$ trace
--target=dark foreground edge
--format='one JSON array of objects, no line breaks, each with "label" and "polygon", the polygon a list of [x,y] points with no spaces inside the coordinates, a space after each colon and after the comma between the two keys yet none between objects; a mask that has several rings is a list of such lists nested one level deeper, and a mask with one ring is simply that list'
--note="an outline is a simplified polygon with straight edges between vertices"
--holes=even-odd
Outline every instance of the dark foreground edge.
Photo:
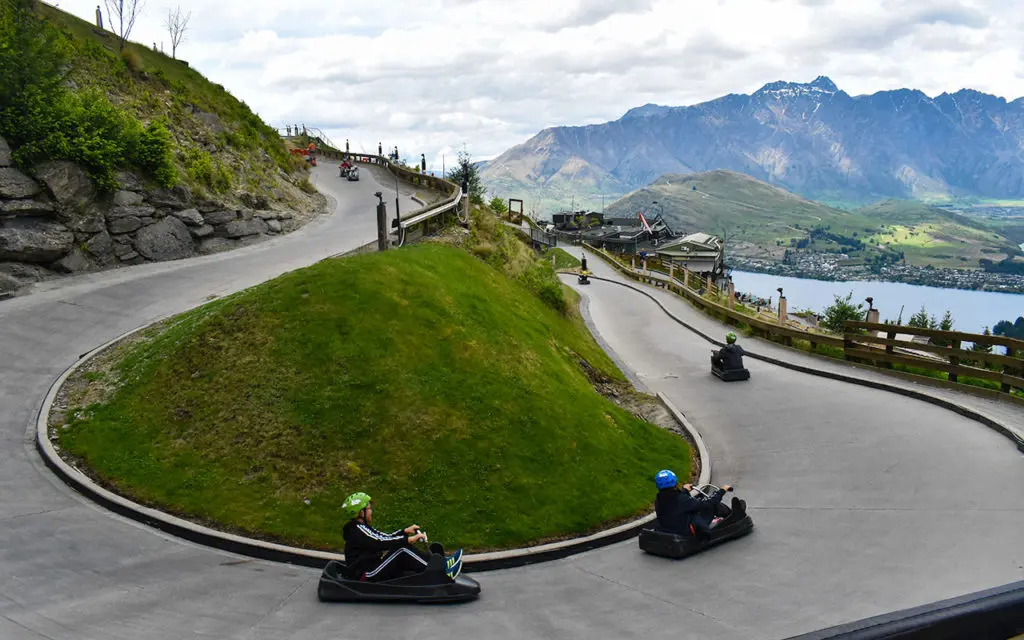
[{"label": "dark foreground edge", "polygon": [[972,640],[1007,640],[1024,632],[1024,580],[1014,583],[914,608],[865,619],[794,637],[789,640],[875,640],[888,639],[911,640],[956,640],[968,638]]}]

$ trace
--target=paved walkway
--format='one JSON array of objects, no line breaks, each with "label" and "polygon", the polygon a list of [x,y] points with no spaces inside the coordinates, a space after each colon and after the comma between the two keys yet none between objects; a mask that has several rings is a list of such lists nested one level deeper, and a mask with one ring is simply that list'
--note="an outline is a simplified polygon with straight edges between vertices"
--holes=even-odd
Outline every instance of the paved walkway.
[{"label": "paved walkway", "polygon": [[[315,601],[316,571],[251,560],[190,545],[114,516],[69,491],[41,465],[31,443],[34,415],[51,382],[83,352],[129,329],[365,243],[375,237],[373,180],[340,184],[333,166],[316,173],[321,187],[340,202],[334,214],[294,234],[234,253],[100,274],[0,306],[0,639],[120,640],[198,638],[290,639],[380,637],[452,638],[778,638],[1020,579],[1024,574],[1024,491],[1024,459],[1006,439],[952,412],[900,396],[803,374],[757,361],[749,363],[754,379],[741,385],[726,385],[708,374],[708,343],[669,319],[650,299],[619,285],[597,281],[582,290],[593,328],[625,368],[651,390],[662,391],[700,427],[710,445],[716,480],[735,483],[750,504],[757,526],[753,535],[678,563],[643,555],[632,540],[557,562],[480,575],[484,591],[480,601],[452,607],[329,606]],[[707,320],[681,302],[679,312],[695,323]]]}]

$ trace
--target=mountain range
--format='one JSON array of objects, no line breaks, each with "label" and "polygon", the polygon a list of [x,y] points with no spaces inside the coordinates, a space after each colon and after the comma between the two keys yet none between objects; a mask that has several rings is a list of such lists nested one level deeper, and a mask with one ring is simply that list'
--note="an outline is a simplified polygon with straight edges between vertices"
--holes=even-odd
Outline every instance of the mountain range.
[{"label": "mountain range", "polygon": [[632,109],[618,120],[596,125],[548,128],[489,162],[481,173],[485,186],[502,197],[526,197],[568,205],[568,197],[601,194],[618,196],[648,184],[664,174],[683,174],[719,169],[741,172],[806,197],[820,200],[865,202],[885,198],[977,197],[1014,200],[1024,196],[1024,97],[1013,101],[967,89],[930,98],[919,90],[901,89],[851,97],[828,78],[821,76],[809,83],[771,82],[752,94],[732,94],[698,105],[673,107],[650,104]]}]

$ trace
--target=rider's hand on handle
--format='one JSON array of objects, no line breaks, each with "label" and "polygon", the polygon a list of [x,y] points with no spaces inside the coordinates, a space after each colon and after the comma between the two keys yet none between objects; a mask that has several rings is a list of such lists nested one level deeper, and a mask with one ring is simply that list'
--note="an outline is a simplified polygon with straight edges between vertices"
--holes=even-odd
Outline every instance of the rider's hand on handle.
[{"label": "rider's hand on handle", "polygon": [[682,485],[682,487],[685,491],[689,492],[693,490],[693,488],[691,484],[687,483]]},{"label": "rider's hand on handle", "polygon": [[404,529],[404,532],[409,535],[413,535],[414,534],[420,529],[419,525],[414,524]]},{"label": "rider's hand on handle", "polygon": [[414,543],[426,540],[426,535],[421,531],[413,535],[409,539],[409,543]]},{"label": "rider's hand on handle", "polygon": [[731,485],[723,485],[721,488],[725,491],[728,492],[733,490],[731,489],[733,489]]}]

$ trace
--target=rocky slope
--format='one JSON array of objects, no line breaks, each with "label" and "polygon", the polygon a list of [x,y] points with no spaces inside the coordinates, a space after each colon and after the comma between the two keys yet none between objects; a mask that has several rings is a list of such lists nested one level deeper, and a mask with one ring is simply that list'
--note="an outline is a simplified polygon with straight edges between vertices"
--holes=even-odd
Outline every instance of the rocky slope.
[{"label": "rocky slope", "polygon": [[[84,272],[152,261],[171,260],[233,248],[264,237],[291,231],[326,208],[326,199],[309,184],[306,163],[289,154],[279,135],[239,100],[183,63],[136,44],[119,52],[116,37],[49,5],[34,3],[26,37],[13,44],[26,49],[0,52],[24,61],[29,50],[54,47],[52,55],[60,64],[59,80],[45,65],[37,65],[19,94],[9,64],[2,79],[17,92],[1,107],[6,119],[0,123],[8,138],[0,137],[0,298],[29,283],[61,274]],[[164,132],[167,163],[162,176],[136,168],[126,153],[113,153],[131,142],[119,129],[134,126],[142,137],[155,124]],[[35,104],[25,97],[46,90],[48,98]],[[45,144],[66,132],[76,134],[61,144]],[[4,13],[3,33],[10,35],[12,14]],[[69,105],[55,117],[53,105]],[[116,180],[108,179],[116,168]]]},{"label": "rocky slope", "polygon": [[230,199],[198,199],[183,184],[170,189],[148,187],[130,171],[119,174],[122,189],[105,196],[98,194],[88,175],[79,166],[67,161],[46,162],[28,173],[11,166],[8,144],[0,137],[0,294],[12,292],[22,285],[62,274],[82,272],[152,261],[172,260],[230,249],[263,237],[292,231],[317,210],[316,199],[309,197],[308,207],[297,212],[273,204],[267,196],[244,192],[234,193]]},{"label": "rocky slope", "polygon": [[647,105],[629,111],[621,119],[600,125],[549,128],[491,161],[482,176],[487,187],[500,194],[540,194],[549,201],[575,192],[579,203],[581,194],[624,193],[645,185],[663,174],[725,169],[741,172],[808,197],[829,200],[854,200],[961,195],[1019,199],[1024,193],[1024,98],[1011,101],[967,89],[930,98],[918,90],[904,89],[852,97],[827,78],[820,77],[809,83],[770,82],[752,95],[732,94],[706,103],[683,107]]}]

